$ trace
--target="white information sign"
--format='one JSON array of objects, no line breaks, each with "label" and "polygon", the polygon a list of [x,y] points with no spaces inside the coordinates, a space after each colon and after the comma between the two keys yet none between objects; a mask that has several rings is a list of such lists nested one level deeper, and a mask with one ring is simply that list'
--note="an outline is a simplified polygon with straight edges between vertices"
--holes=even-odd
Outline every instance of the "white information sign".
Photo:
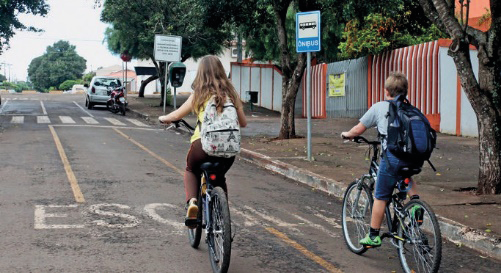
[{"label": "white information sign", "polygon": [[182,37],[178,36],[166,35],[159,35],[155,35],[154,52],[154,57],[156,61],[165,62],[179,62],[181,59]]}]

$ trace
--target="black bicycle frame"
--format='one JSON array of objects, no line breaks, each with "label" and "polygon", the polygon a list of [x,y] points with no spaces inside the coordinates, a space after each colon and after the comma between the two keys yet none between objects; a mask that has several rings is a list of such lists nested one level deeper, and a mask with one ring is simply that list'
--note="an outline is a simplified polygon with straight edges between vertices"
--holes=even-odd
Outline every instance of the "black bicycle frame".
[{"label": "black bicycle frame", "polygon": [[[215,258],[216,256],[212,239],[213,235],[212,212],[211,208],[214,204],[212,202],[212,197],[211,193],[215,186],[221,186],[226,190],[225,183],[225,178],[218,172],[217,167],[203,170],[203,174],[205,178],[206,187],[205,191],[205,195],[202,196],[202,201],[203,211],[205,218],[205,222],[204,224],[201,218],[200,221],[203,228],[205,224],[205,226],[206,241],[209,247],[209,252],[210,250]],[[211,175],[216,175],[216,180],[214,181],[210,180]],[[200,185],[200,191],[202,191],[203,184]],[[219,262],[218,260],[215,262]]]}]

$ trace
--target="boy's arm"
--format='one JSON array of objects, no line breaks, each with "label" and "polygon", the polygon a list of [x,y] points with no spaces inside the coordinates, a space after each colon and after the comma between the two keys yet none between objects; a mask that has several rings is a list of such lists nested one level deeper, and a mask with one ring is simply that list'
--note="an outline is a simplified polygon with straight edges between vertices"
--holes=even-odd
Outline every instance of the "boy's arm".
[{"label": "boy's arm", "polygon": [[347,138],[351,139],[362,134],[366,131],[367,128],[360,122],[360,123],[353,127],[350,131],[346,132],[342,132],[341,135],[342,138]]}]

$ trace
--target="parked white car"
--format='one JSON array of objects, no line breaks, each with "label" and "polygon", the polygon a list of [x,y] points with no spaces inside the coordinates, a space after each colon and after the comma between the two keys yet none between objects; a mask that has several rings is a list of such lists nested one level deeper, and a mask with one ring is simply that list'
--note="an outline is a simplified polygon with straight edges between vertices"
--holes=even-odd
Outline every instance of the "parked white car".
[{"label": "parked white car", "polygon": [[114,77],[102,76],[96,76],[91,79],[89,86],[84,86],[87,87],[86,103],[86,108],[91,109],[96,105],[105,105],[110,97],[111,90],[122,85],[120,79]]}]

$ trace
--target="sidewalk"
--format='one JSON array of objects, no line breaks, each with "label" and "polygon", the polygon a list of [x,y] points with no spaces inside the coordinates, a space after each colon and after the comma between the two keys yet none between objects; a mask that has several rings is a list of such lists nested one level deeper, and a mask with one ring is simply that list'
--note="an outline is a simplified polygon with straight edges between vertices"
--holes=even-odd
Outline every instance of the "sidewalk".
[{"label": "sidewalk", "polygon": [[[276,172],[342,199],[345,187],[355,179],[368,171],[367,145],[343,142],[339,136],[342,131],[348,130],[359,121],[355,119],[335,119],[313,120],[312,129],[312,153],[315,161],[310,162],[306,160],[306,139],[302,138],[287,140],[274,140],[280,129],[280,114],[255,106],[252,113],[247,104],[245,109],[248,120],[248,126],[242,130],[242,150],[241,157],[251,162]],[[418,184],[421,197],[429,203],[439,217],[443,236],[461,246],[467,246],[501,260],[501,196],[477,196],[474,192],[477,183],[478,171],[478,142],[476,138],[465,138],[439,134],[437,145],[439,149],[434,152],[431,160],[437,169],[436,173],[425,163],[422,173],[413,177]],[[163,114],[159,95],[143,97],[129,96],[129,108],[130,112],[155,124],[158,116]],[[296,135],[306,136],[306,119],[296,118]],[[376,139],[376,130],[372,129],[363,135],[370,139]],[[177,98],[178,106],[187,99],[186,95]],[[192,124],[196,124],[194,115],[185,119]],[[172,107],[168,106],[166,112],[172,111]]]}]

